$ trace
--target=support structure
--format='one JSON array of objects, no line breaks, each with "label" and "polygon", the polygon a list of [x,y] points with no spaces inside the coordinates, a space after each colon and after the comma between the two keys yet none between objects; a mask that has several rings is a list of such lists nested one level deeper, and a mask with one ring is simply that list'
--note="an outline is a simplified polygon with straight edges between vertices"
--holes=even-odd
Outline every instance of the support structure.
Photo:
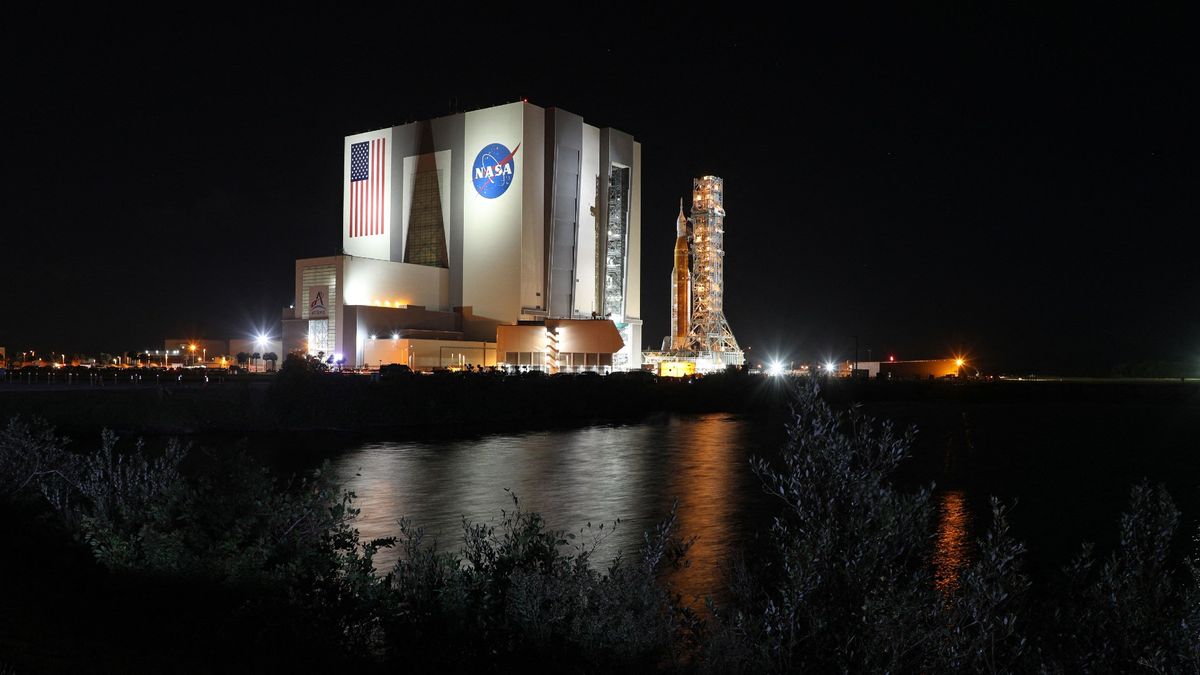
[{"label": "support structure", "polygon": [[702,358],[706,357],[716,364],[739,365],[743,364],[743,354],[723,313],[723,242],[724,236],[723,179],[713,176],[705,176],[693,180],[693,199],[691,209],[693,228],[692,317],[691,326],[685,348],[695,352]]}]

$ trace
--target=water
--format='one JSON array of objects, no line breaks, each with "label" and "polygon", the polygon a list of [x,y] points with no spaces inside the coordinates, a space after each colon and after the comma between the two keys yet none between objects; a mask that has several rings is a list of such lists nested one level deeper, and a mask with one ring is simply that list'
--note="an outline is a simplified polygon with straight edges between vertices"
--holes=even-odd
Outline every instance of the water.
[{"label": "water", "polygon": [[949,490],[939,493],[936,498],[937,516],[937,528],[934,560],[933,560],[935,584],[939,590],[948,595],[952,594],[958,589],[960,573],[971,557],[969,532],[972,518],[962,491],[956,490]]},{"label": "water", "polygon": [[[690,555],[691,565],[676,577],[680,587],[691,600],[720,590],[722,564],[736,554],[766,519],[767,501],[749,467],[749,457],[775,450],[770,431],[728,414],[687,417],[665,417],[643,424],[490,436],[478,439],[428,442],[371,442],[336,458],[334,467],[358,496],[360,534],[366,539],[395,535],[397,518],[406,517],[438,540],[440,549],[456,550],[462,543],[462,521],[494,522],[513,505],[509,491],[518,496],[521,508],[542,513],[550,527],[576,533],[591,523],[591,534],[605,533],[592,558],[600,564],[617,556],[636,557],[646,531],[667,517],[676,499],[678,532],[685,538],[696,537]],[[400,554],[392,548],[380,553],[376,567],[387,570]],[[587,530],[575,542],[592,539]]]},{"label": "water", "polygon": [[1178,552],[1186,551],[1200,514],[1200,399],[1187,401],[1127,402],[1064,401],[976,403],[938,401],[873,404],[864,406],[866,413],[918,426],[919,431],[911,460],[902,465],[899,478],[906,485],[937,483],[939,540],[949,540],[951,533],[962,531],[966,546],[956,550],[944,547],[945,554],[969,562],[975,541],[991,526],[990,496],[995,496],[1011,507],[1009,517],[1013,535],[1028,546],[1027,567],[1036,582],[1055,583],[1061,568],[1077,554],[1083,541],[1095,542],[1100,553],[1117,545],[1119,515],[1127,508],[1131,486],[1141,481],[1165,485],[1184,516],[1177,536]]},{"label": "water", "polygon": [[[358,496],[359,528],[364,538],[395,536],[397,519],[407,517],[437,539],[442,550],[457,551],[462,541],[462,521],[497,522],[502,509],[512,509],[510,490],[520,498],[521,508],[542,512],[551,527],[576,532],[590,523],[596,533],[603,522],[606,535],[592,558],[600,565],[618,554],[636,556],[645,531],[666,517],[677,498],[680,535],[696,538],[690,566],[675,578],[686,599],[724,595],[723,565],[746,550],[762,550],[753,540],[764,533],[776,508],[748,467],[752,455],[773,457],[784,438],[782,423],[719,414],[695,416],[658,416],[642,423],[460,439],[356,443],[325,453]],[[935,582],[947,592],[957,587],[960,569],[971,561],[976,541],[990,525],[989,495],[1017,504],[1010,515],[1014,535],[1029,546],[1028,567],[1036,581],[1050,582],[1085,540],[1097,542],[1101,551],[1115,543],[1118,517],[1127,500],[1130,486],[1142,478],[1165,483],[1185,515],[1180,540],[1185,545],[1200,505],[1200,402],[1143,404],[1072,402],[1042,403],[969,403],[922,401],[867,405],[867,413],[921,428],[911,457],[897,477],[905,490],[935,482]],[[376,565],[383,571],[400,555],[395,549],[382,551]]]}]

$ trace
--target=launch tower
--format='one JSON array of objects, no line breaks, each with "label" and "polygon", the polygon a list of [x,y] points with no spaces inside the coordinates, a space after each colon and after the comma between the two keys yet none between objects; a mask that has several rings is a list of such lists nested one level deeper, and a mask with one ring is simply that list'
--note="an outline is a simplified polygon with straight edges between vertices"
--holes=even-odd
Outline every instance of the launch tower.
[{"label": "launch tower", "polygon": [[723,206],[723,179],[713,176],[704,176],[693,180],[693,199],[691,209],[693,228],[692,314],[690,331],[683,347],[697,353],[698,358],[711,360],[715,366],[743,364],[743,355],[723,313],[723,224],[725,213]]}]

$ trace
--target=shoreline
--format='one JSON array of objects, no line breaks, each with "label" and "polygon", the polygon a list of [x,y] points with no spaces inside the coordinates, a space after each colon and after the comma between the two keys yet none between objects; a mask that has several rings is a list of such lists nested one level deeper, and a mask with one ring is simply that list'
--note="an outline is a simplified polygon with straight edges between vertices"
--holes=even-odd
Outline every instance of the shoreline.
[{"label": "shoreline", "polygon": [[[769,417],[786,415],[789,399],[787,379],[730,372],[689,381],[642,377],[568,378],[472,375],[416,376],[382,381],[323,374],[286,379],[97,387],[85,385],[50,387],[9,383],[0,386],[0,416],[6,420],[16,415],[43,419],[68,435],[92,434],[105,427],[122,434],[186,436],[231,433],[409,434],[419,437],[464,436],[575,428],[599,424],[635,423],[657,414],[718,412]],[[938,381],[831,380],[822,383],[823,397],[837,406],[894,402],[1031,403],[1093,402],[1097,403],[1200,405],[1200,381],[1157,380],[1000,379],[994,380]]]}]

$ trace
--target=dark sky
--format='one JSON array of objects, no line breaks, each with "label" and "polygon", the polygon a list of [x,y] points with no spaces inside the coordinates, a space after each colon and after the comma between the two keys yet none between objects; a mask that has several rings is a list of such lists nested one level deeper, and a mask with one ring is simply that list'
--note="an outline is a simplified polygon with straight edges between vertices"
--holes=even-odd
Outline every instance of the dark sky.
[{"label": "dark sky", "polygon": [[960,349],[984,364],[1013,372],[1106,373],[1117,362],[1200,361],[1200,295],[1197,52],[1186,18],[1167,4],[1139,3],[1137,16],[1083,6],[1076,11],[962,9],[949,3],[914,14],[732,18],[725,9],[708,17],[625,9],[601,26],[597,14],[560,23],[477,16],[456,4],[429,16],[354,17],[229,14],[162,17],[46,15],[14,18],[4,26],[6,163],[0,346],[92,352],[159,345],[163,336],[236,336],[276,321],[291,300],[294,259],[336,253],[340,245],[342,138],[351,133],[517,100],[579,112],[591,123],[629,131],[643,144],[643,309],[646,345],[657,345],[669,327],[669,279],[677,201],[689,194],[692,176],[714,173],[726,179],[726,314],[743,346],[756,358],[772,354],[798,359],[853,356],[854,336],[876,356],[938,357]]}]

